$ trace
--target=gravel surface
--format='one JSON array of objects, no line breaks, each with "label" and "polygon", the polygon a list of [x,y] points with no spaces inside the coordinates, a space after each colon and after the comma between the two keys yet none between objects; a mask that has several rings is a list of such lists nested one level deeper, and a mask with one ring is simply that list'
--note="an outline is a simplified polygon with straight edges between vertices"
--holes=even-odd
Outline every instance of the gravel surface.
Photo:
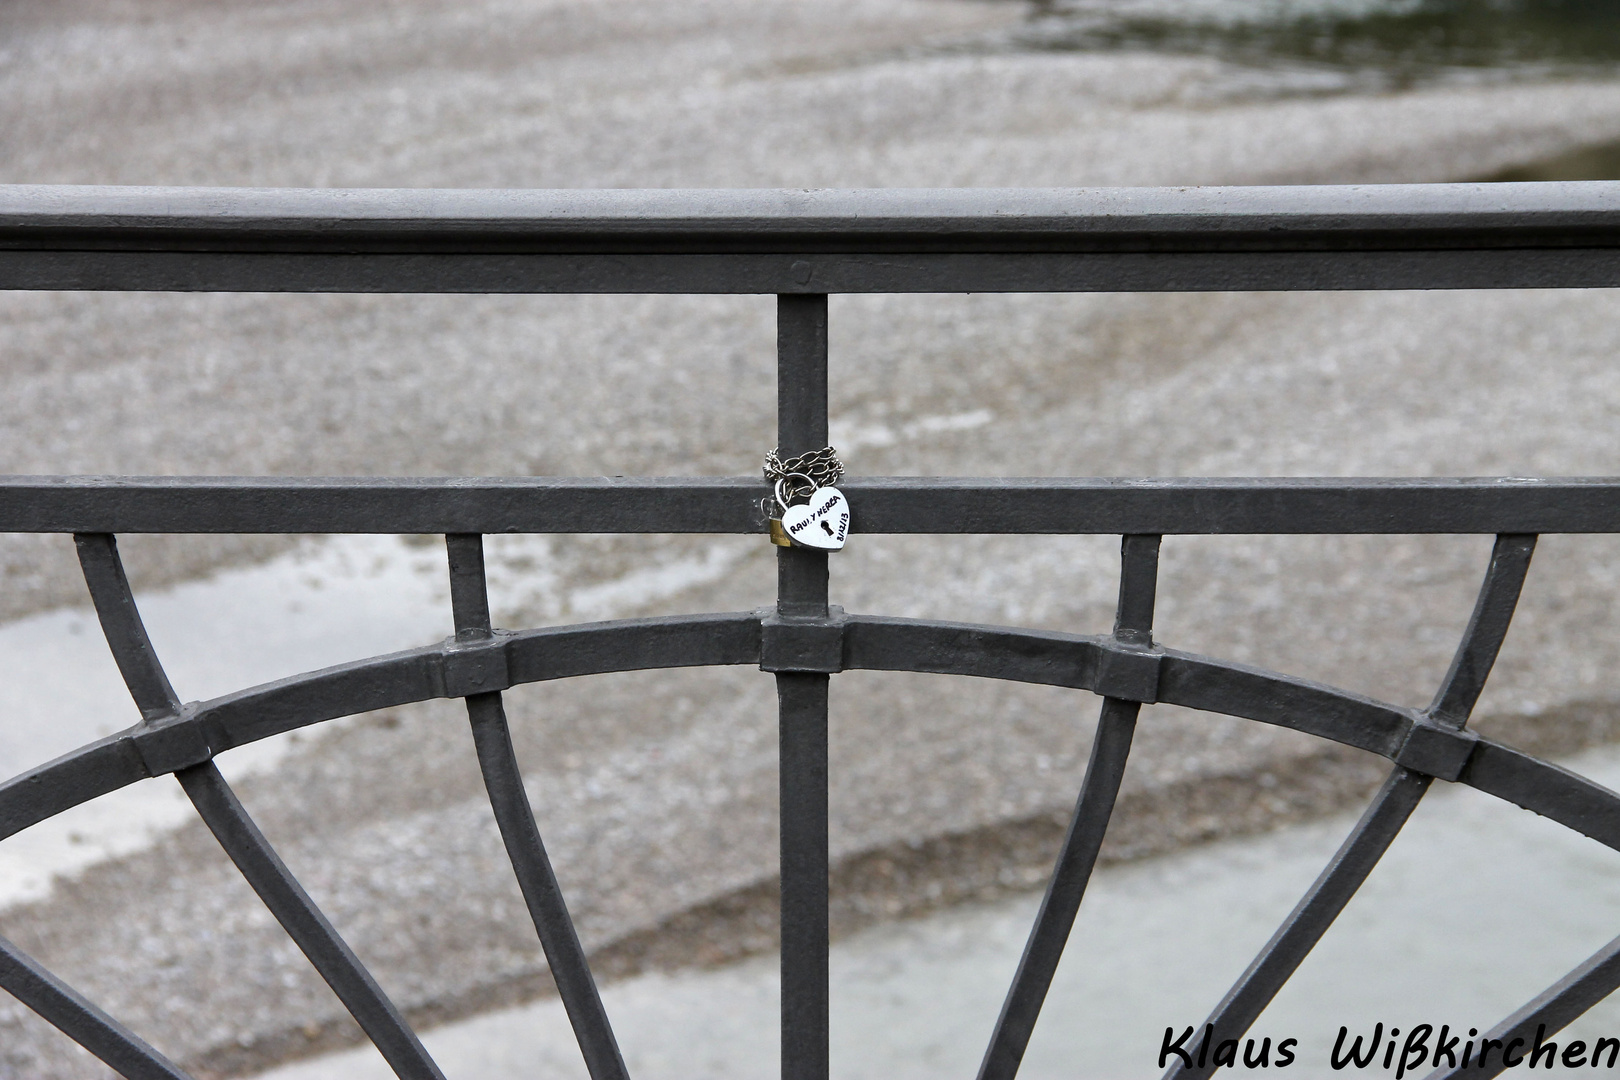
[{"label": "gravel surface", "polygon": [[[995,44],[1022,6],[949,0],[616,0],[465,3],[14,3],[0,9],[0,182],[408,186],[931,186],[1423,181],[1466,178],[1620,134],[1620,81],[1519,83],[1331,96],[1208,58],[1010,53]],[[839,297],[831,302],[834,441],[861,474],[1614,474],[1620,300],[1608,293],[1322,295]],[[769,298],[54,295],[0,295],[0,459],[9,473],[752,474],[772,440],[773,306]],[[719,960],[770,946],[774,863],[774,701],[765,675],[731,671],[598,678],[511,694],[517,738],[541,821],[587,942],[609,974]],[[443,1019],[545,993],[547,977],[498,846],[456,708],[442,703],[341,725],[242,785],[244,799],[390,991],[421,1019]],[[1094,703],[1054,691],[932,678],[850,673],[835,682],[833,797],[839,928],[1037,882],[1084,764]],[[253,1069],[354,1038],[340,1010],[199,828],[175,832],[151,854],[107,863],[0,917],[0,928],[171,1054],[208,1074]],[[1397,701],[1423,704],[1443,671],[1489,551],[1482,538],[1224,538],[1166,543],[1160,633],[1165,642],[1323,679]],[[1329,811],[1376,783],[1376,764],[1259,726],[1154,707],[1145,719],[1109,855],[1121,859]],[[1096,632],[1109,626],[1117,540],[866,537],[836,559],[833,597],[851,610],[971,619]],[[1513,738],[1560,749],[1608,738],[1616,725],[1615,540],[1548,538],[1482,713]],[[557,572],[579,587],[700,559],[726,570],[680,595],[618,612],[758,608],[772,596],[771,550],[757,538],[569,538],[552,545]],[[66,539],[0,536],[0,614],[12,617],[83,597]],[[136,580],[148,588],[285,550],[286,539],[134,540],[124,548]],[[0,1077],[97,1075],[61,1038],[15,1008],[0,1012]],[[510,626],[570,620],[576,612],[512,592],[500,616]]]}]

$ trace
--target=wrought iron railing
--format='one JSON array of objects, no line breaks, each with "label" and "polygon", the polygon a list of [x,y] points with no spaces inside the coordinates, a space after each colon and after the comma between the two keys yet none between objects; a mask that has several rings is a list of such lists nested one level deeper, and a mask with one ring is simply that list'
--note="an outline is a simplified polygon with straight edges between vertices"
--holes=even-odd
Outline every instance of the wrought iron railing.
[{"label": "wrought iron railing", "polygon": [[[464,698],[494,814],[592,1078],[624,1077],[625,1067],[525,794],[500,696],[515,684],[637,669],[750,663],[776,675],[780,707],[782,1075],[795,1080],[828,1075],[827,701],[830,676],[853,669],[946,673],[1086,689],[1104,701],[1071,825],[979,1074],[988,1079],[1015,1075],[1095,865],[1143,703],[1163,702],[1284,726],[1386,757],[1393,770],[1330,864],[1209,1018],[1219,1040],[1242,1035],[1355,894],[1435,779],[1472,785],[1620,850],[1620,795],[1466,727],[1507,630],[1539,533],[1620,531],[1620,479],[847,479],[855,533],[1112,533],[1124,537],[1115,632],[1101,637],[845,613],[829,603],[826,553],[781,549],[776,605],[759,611],[631,620],[511,632],[491,628],[480,536],[500,532],[765,533],[759,479],[440,479],[0,477],[0,532],[74,533],[87,587],[142,721],[0,785],[0,838],[147,777],[173,773],[230,858],[401,1077],[440,1076],[415,1033],[258,830],[212,761],[224,750],[329,719],[434,698]],[[1620,184],[1218,190],[751,192],[397,192],[0,188],[0,289],[373,292],[773,293],[778,295],[778,434],[784,455],[823,446],[827,438],[827,294],[839,292],[1133,291],[1620,287]],[[1162,647],[1152,636],[1159,543],[1164,534],[1482,533],[1497,537],[1472,618],[1432,706],[1415,711],[1274,672]],[[455,638],[187,704],[175,695],[145,633],[118,555],[115,534],[128,533],[443,533],[447,546]],[[0,985],[124,1076],[178,1079],[182,1069],[1,938]],[[1620,985],[1620,937],[1486,1035],[1504,1045],[1564,1026]],[[1206,1076],[1211,1067],[1172,1066],[1172,1077]]]}]

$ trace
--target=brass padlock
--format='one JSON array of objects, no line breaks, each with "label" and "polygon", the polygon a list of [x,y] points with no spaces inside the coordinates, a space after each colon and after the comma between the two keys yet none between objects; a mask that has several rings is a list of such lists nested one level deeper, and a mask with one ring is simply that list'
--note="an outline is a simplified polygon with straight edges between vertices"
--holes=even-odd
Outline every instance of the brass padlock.
[{"label": "brass padlock", "polygon": [[795,496],[791,487],[784,497],[784,484],[796,477],[808,483],[813,494],[816,488],[815,480],[807,475],[798,473],[790,473],[777,479],[774,486],[776,513],[769,520],[769,532],[771,544],[789,548],[799,546],[792,540],[783,523],[783,518],[789,507],[789,500]]}]

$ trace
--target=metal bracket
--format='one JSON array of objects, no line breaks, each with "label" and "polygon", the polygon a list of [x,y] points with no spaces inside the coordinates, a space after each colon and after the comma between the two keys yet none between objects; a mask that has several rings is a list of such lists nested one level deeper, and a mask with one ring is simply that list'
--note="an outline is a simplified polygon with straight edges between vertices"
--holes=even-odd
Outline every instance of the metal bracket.
[{"label": "metal bracket", "polygon": [[761,634],[760,669],[769,672],[837,673],[843,670],[843,644],[846,615],[841,607],[829,604],[826,618],[783,617],[776,609],[765,609],[760,612]]},{"label": "metal bracket", "polygon": [[1479,742],[1479,736],[1472,731],[1439,726],[1425,720],[1414,723],[1393,759],[1396,764],[1441,779],[1454,782],[1459,779]]},{"label": "metal bracket", "polygon": [[182,706],[180,712],[146,721],[130,732],[129,739],[151,775],[161,776],[210,760],[215,752],[209,742],[207,732],[193,720],[196,702]]},{"label": "metal bracket", "polygon": [[490,638],[473,642],[458,642],[453,638],[447,640],[442,651],[442,678],[445,697],[458,698],[479,694],[502,691],[512,686],[505,645],[509,632],[495,631]]},{"label": "metal bracket", "polygon": [[1162,657],[1162,652],[1114,643],[1105,643],[1098,663],[1095,692],[1102,696],[1148,704],[1157,702]]}]

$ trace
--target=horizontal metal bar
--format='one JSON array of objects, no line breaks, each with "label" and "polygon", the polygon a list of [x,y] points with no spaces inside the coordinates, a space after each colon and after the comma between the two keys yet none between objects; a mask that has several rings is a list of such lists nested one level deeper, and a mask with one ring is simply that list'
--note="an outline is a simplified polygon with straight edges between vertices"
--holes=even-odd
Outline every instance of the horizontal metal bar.
[{"label": "horizontal metal bar", "polygon": [[[711,479],[531,478],[23,477],[0,477],[0,532],[375,533],[629,532],[756,532],[765,529],[757,502],[767,489],[762,481],[739,478]],[[68,522],[103,522],[107,527],[76,527]]]},{"label": "horizontal metal bar", "polygon": [[74,251],[0,251],[0,290],[467,294],[769,294],[1288,291],[1455,289],[1608,288],[1620,286],[1620,250],[1560,247],[1540,249],[1340,252],[1098,253],[831,254],[805,250],[778,254],[696,255],[663,254],[343,255]]},{"label": "horizontal metal bar", "polygon": [[459,191],[451,190],[313,190],[0,186],[0,288],[264,291],[823,293],[836,292],[1536,287],[1620,285],[1620,183],[1100,189]]},{"label": "horizontal metal bar", "polygon": [[[851,502],[854,533],[1103,534],[1344,534],[1620,532],[1620,478],[1015,478],[868,477],[847,479],[839,485]],[[755,478],[372,478],[0,476],[0,532],[347,533],[645,533],[760,533],[767,528],[758,504],[767,487]]]}]

